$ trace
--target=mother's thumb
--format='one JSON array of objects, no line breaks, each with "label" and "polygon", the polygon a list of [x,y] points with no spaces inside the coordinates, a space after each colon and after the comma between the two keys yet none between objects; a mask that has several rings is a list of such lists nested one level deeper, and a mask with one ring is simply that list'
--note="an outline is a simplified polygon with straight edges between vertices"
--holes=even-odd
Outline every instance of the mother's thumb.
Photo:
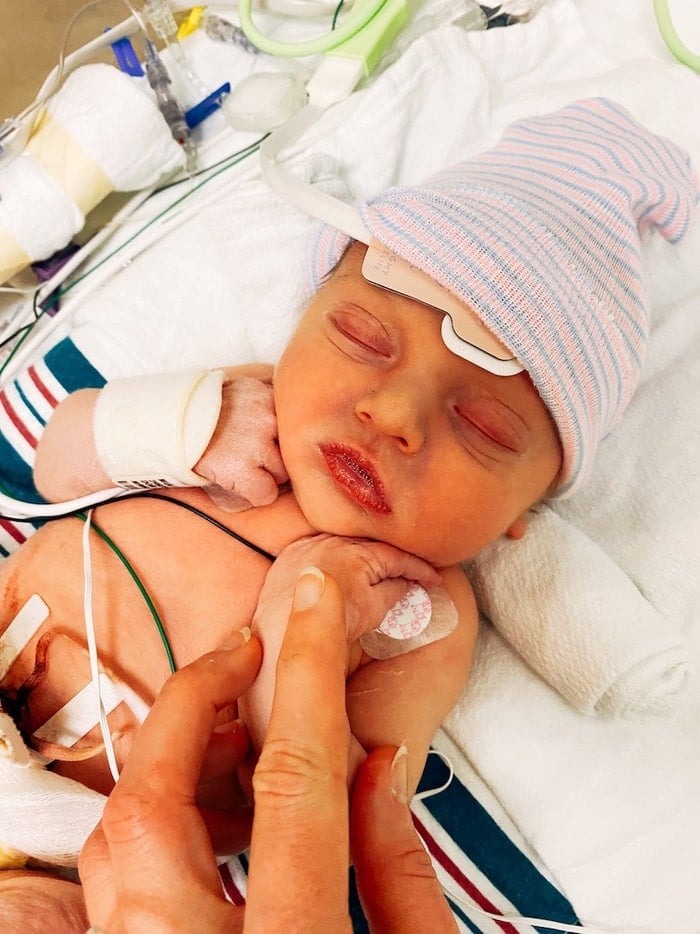
[{"label": "mother's thumb", "polygon": [[434,871],[429,857],[414,827],[407,799],[407,757],[405,748],[385,747],[371,753],[360,770],[353,790],[351,810],[350,843],[361,901],[371,930],[379,933],[390,930],[394,934],[421,934],[429,929],[444,932],[456,931],[457,927]]}]

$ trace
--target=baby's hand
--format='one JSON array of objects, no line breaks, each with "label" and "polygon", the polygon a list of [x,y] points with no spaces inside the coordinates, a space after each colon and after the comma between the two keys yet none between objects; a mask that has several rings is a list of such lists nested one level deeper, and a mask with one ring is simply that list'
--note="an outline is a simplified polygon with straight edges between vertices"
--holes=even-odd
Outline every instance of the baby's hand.
[{"label": "baby's hand", "polygon": [[272,385],[254,377],[239,377],[223,384],[222,403],[218,424],[206,451],[194,467],[196,473],[213,484],[205,489],[220,508],[235,510],[271,504],[277,498],[280,484],[288,480],[277,442],[277,429]]},{"label": "baby's hand", "polygon": [[423,560],[385,543],[320,534],[296,541],[283,550],[269,570],[259,598],[254,625],[270,626],[270,620],[281,619],[284,623],[289,615],[294,587],[298,576],[305,567],[314,565],[331,574],[345,595],[347,633],[348,643],[355,641],[366,631],[377,626],[389,610],[402,598],[413,581],[417,581],[427,587],[437,586],[441,579],[433,567]]},{"label": "baby's hand", "polygon": [[385,543],[320,534],[294,542],[283,549],[268,572],[259,597],[252,628],[264,646],[263,661],[256,681],[239,703],[239,709],[257,749],[262,745],[270,715],[274,689],[276,664],[290,612],[295,585],[302,569],[314,566],[331,575],[345,596],[345,613],[348,644],[354,642],[365,632],[378,626],[390,608],[404,596],[412,581],[417,581],[427,588],[440,585],[440,575],[426,562]]}]

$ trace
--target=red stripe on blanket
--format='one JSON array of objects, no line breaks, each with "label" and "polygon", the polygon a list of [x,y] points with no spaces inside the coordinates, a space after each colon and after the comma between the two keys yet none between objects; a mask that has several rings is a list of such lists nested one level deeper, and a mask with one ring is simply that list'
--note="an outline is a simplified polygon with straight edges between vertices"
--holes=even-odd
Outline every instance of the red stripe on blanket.
[{"label": "red stripe on blanket", "polygon": [[219,872],[225,892],[233,904],[242,906],[245,905],[245,899],[236,885],[231,875],[228,865],[225,863],[219,866]]},{"label": "red stripe on blanket", "polygon": [[1,518],[0,519],[0,527],[4,529],[14,540],[20,544],[24,543],[26,541],[26,537],[14,526],[9,522]]},{"label": "red stripe on blanket", "polygon": [[28,373],[35,386],[53,408],[56,408],[58,404],[58,400],[53,395],[39,376],[34,365],[28,367]]},{"label": "red stripe on blanket", "polygon": [[[466,892],[476,905],[485,911],[497,915],[501,913],[477,887],[472,881],[468,879],[455,863],[451,859],[439,846],[427,829],[414,814],[413,819],[416,827],[430,854],[461,888]],[[519,934],[518,929],[508,922],[503,920],[494,919],[492,920],[507,934]]]},{"label": "red stripe on blanket", "polygon": [[0,395],[0,402],[4,410],[12,424],[25,440],[32,448],[36,449],[37,445],[37,439],[32,435],[16,413],[5,393],[3,391]]}]

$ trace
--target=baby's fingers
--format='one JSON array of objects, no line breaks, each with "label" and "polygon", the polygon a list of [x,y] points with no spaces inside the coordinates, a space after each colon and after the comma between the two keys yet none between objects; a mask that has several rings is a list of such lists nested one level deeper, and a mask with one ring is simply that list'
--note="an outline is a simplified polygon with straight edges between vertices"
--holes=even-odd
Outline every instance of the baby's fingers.
[{"label": "baby's fingers", "polygon": [[276,500],[279,494],[279,485],[274,476],[263,467],[255,467],[248,470],[235,485],[235,492],[244,498],[253,506],[262,506],[271,504]]}]

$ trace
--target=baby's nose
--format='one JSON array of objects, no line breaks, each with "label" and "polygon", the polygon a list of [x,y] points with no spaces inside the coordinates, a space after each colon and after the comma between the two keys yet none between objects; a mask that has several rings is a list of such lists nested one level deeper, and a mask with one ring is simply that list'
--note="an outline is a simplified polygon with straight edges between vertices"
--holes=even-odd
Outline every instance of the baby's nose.
[{"label": "baby's nose", "polygon": [[425,402],[419,387],[406,387],[392,385],[376,388],[364,395],[356,404],[356,415],[362,422],[371,424],[378,433],[394,439],[404,453],[410,454],[418,452],[426,441],[427,416]]}]

